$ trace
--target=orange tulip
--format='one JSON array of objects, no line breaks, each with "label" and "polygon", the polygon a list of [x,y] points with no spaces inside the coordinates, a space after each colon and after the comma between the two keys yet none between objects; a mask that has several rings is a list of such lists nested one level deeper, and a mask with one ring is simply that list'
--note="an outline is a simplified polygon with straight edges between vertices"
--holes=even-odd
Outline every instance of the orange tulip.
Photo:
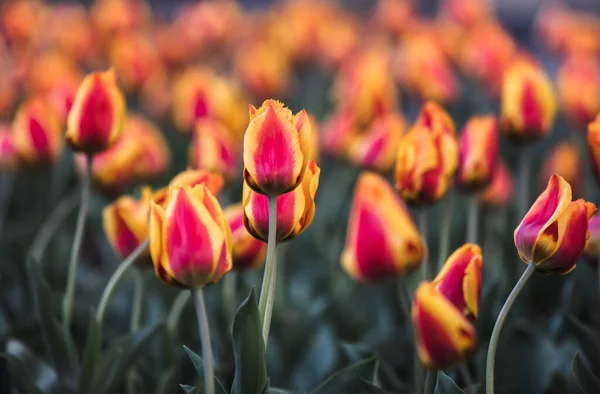
[{"label": "orange tulip", "polygon": [[14,138],[10,125],[2,125],[0,128],[0,172],[10,171],[14,171],[17,167],[18,163],[18,159],[17,152],[15,147]]},{"label": "orange tulip", "polygon": [[123,86],[129,91],[137,91],[154,73],[159,72],[162,66],[155,48],[147,38],[137,33],[121,35],[115,39],[110,48],[110,62]]},{"label": "orange tulip", "polygon": [[506,137],[513,141],[520,142],[536,141],[547,135],[552,127],[556,110],[555,99],[551,81],[542,69],[528,60],[516,59],[504,73],[502,85],[501,106],[501,124]]},{"label": "orange tulip", "polygon": [[110,70],[106,72],[95,72],[88,75],[81,84],[77,92],[67,120],[67,130],[65,136],[67,142],[74,150],[91,154],[103,151],[111,147],[117,140],[122,133],[126,111],[125,100],[121,91],[117,85],[114,72]]},{"label": "orange tulip", "polygon": [[381,26],[385,29],[395,34],[402,34],[410,24],[415,15],[415,3],[411,0],[381,0],[377,2],[374,16],[378,27]]},{"label": "orange tulip", "polygon": [[470,191],[480,190],[490,184],[496,169],[499,152],[497,122],[495,116],[477,116],[470,119],[464,127],[460,139],[459,167],[456,180],[459,187]]},{"label": "orange tulip", "polygon": [[64,53],[80,62],[84,62],[92,55],[94,40],[92,27],[85,7],[80,4],[61,3],[52,6],[48,20],[48,26],[45,32],[52,43],[52,46],[57,48]]},{"label": "orange tulip", "polygon": [[224,214],[230,226],[232,235],[232,259],[233,269],[240,271],[245,271],[258,269],[265,263],[267,244],[251,235],[244,225],[244,209],[242,203],[237,203],[225,209]]},{"label": "orange tulip", "polygon": [[221,190],[224,184],[222,176],[212,172],[204,170],[200,170],[188,169],[188,170],[181,172],[173,178],[169,184],[170,187],[180,187],[187,186],[194,187],[200,185],[204,185],[213,195],[217,196]]},{"label": "orange tulip", "polygon": [[449,18],[458,23],[468,28],[481,23],[487,23],[493,14],[493,11],[487,1],[483,0],[445,0],[441,2],[441,12],[443,16]]},{"label": "orange tulip", "polygon": [[158,178],[166,173],[170,166],[171,162],[171,155],[169,146],[161,131],[157,127],[156,125],[141,115],[132,114],[127,117],[124,128],[125,132],[130,134],[135,138],[142,148],[140,157],[135,166],[134,171],[138,180],[147,181]]},{"label": "orange tulip", "polygon": [[[314,161],[310,161],[304,174],[301,184],[294,190],[277,196],[276,200],[277,212],[277,225],[276,242],[283,242],[299,236],[311,224],[315,214],[315,197],[319,181],[320,169]],[[255,237],[266,242],[268,237],[268,197],[252,190],[246,182],[244,182],[243,191],[244,223],[247,230]]]},{"label": "orange tulip", "polygon": [[198,120],[195,127],[192,143],[189,149],[190,164],[193,168],[202,169],[213,171],[223,174],[226,178],[235,178],[239,173],[239,157],[238,146],[235,140],[227,129],[217,120],[207,118]]},{"label": "orange tulip", "polygon": [[286,193],[293,190],[301,183],[310,156],[310,136],[311,130],[310,121],[305,110],[301,110],[296,116],[280,102],[267,99],[259,109],[250,106],[250,122],[244,136],[244,147],[243,151],[244,167],[244,179],[248,186],[256,192],[272,196]]},{"label": "orange tulip", "polygon": [[595,205],[580,199],[572,202],[571,187],[563,178],[554,174],[550,179],[546,190],[539,196],[514,232],[514,240],[521,259],[527,264],[535,264],[537,271],[549,274],[566,274],[573,270],[590,236],[588,225],[589,220],[596,209]]},{"label": "orange tulip", "polygon": [[149,233],[150,251],[157,277],[167,284],[180,287],[191,288],[203,287],[218,282],[232,268],[232,242],[230,229],[217,200],[205,185],[194,186],[170,187],[165,207],[151,201]]},{"label": "orange tulip", "polygon": [[151,16],[150,9],[145,1],[133,0],[96,0],[91,10],[91,14],[95,29],[103,42],[108,43],[117,35],[134,31],[142,31],[150,24]]},{"label": "orange tulip", "polygon": [[571,185],[572,191],[574,196],[582,196],[584,184],[582,177],[584,173],[583,163],[581,159],[581,154],[577,145],[569,142],[561,142],[552,147],[551,151],[547,154],[542,167],[540,181],[542,188],[544,188],[548,179],[555,173],[565,179]]},{"label": "orange tulip", "polygon": [[598,115],[595,120],[588,125],[587,140],[587,145],[590,156],[592,167],[593,172],[598,183],[600,183],[600,115]]},{"label": "orange tulip", "polygon": [[600,111],[600,64],[594,56],[580,56],[574,55],[570,57],[561,65],[557,74],[557,87],[562,109],[564,110],[569,118],[578,124],[585,125],[594,119],[595,115]]},{"label": "orange tulip", "polygon": [[480,193],[478,198],[483,205],[492,208],[499,208],[508,206],[512,202],[514,195],[514,191],[513,178],[509,170],[504,162],[500,161],[497,166],[496,170],[490,184]]},{"label": "orange tulip", "polygon": [[341,265],[345,272],[356,280],[369,282],[403,275],[420,265],[425,251],[425,246],[421,236],[404,204],[389,184],[379,175],[369,172],[364,172],[359,177],[354,194],[354,198],[351,208],[345,248],[341,256]]},{"label": "orange tulip", "polygon": [[27,165],[37,166],[52,163],[58,160],[62,152],[63,145],[62,140],[62,132],[59,118],[48,102],[43,97],[33,97],[26,101],[18,110],[16,114],[12,125],[14,138],[14,145],[20,161]]},{"label": "orange tulip", "polygon": [[456,128],[454,122],[448,112],[444,108],[434,101],[428,101],[423,104],[415,124],[424,127],[434,134],[446,134],[452,136],[456,136]]},{"label": "orange tulip", "polygon": [[235,57],[235,67],[247,90],[257,97],[262,98],[276,96],[280,96],[286,92],[290,85],[292,71],[286,55],[282,57],[282,51],[275,44],[262,40],[258,40],[245,47],[243,47]]},{"label": "orange tulip", "polygon": [[460,311],[471,321],[477,319],[481,295],[481,276],[482,258],[481,249],[478,245],[467,243],[450,255],[441,270],[436,277],[433,282],[437,291],[443,295]]},{"label": "orange tulip", "polygon": [[412,309],[412,319],[418,355],[420,360],[429,369],[444,369],[460,362],[476,348],[477,338],[474,327],[464,315],[462,311],[456,308],[444,295],[437,291],[434,284],[430,282],[422,282],[416,291]]}]

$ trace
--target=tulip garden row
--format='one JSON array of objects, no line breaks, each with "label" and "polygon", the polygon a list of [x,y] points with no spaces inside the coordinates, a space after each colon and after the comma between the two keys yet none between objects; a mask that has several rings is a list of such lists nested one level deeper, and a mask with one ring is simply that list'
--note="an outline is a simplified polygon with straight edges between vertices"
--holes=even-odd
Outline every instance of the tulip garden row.
[{"label": "tulip garden row", "polygon": [[[553,4],[538,10],[533,38],[521,44],[504,29],[488,3],[481,0],[443,0],[435,19],[420,16],[411,0],[379,0],[365,9],[351,9],[333,1],[288,0],[262,10],[245,10],[233,1],[210,0],[181,6],[168,20],[152,11],[143,0],[96,0],[89,9],[73,4],[50,5],[38,0],[17,0],[0,6],[0,117],[7,120],[0,127],[0,393],[76,393],[339,394],[446,393],[600,394],[600,276],[600,214],[595,214],[600,177],[600,18]],[[559,61],[555,79],[548,70]]]}]

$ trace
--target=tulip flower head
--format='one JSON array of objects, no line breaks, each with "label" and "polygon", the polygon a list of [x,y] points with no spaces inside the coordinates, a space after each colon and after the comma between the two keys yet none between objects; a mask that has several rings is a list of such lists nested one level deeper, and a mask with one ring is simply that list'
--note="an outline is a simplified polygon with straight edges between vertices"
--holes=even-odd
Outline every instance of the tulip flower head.
[{"label": "tulip flower head", "polygon": [[125,99],[117,84],[114,72],[110,70],[105,72],[93,72],[85,78],[78,89],[72,106],[67,119],[67,130],[65,136],[67,143],[76,151],[92,154],[106,150],[116,143],[123,130],[126,110]]},{"label": "tulip flower head", "polygon": [[[315,161],[310,161],[303,177],[301,185],[292,191],[280,195],[276,197],[277,215],[277,227],[276,242],[283,242],[299,236],[311,224],[315,214],[315,197],[319,182],[320,170]],[[267,242],[268,238],[268,224],[269,220],[268,209],[268,197],[253,190],[244,181],[243,192],[244,224],[249,233],[258,239]]]},{"label": "tulip flower head", "polygon": [[514,191],[513,178],[508,168],[504,162],[500,161],[490,183],[479,195],[479,200],[484,206],[492,208],[499,208],[508,206],[512,202],[514,195]]},{"label": "tulip flower head", "polygon": [[167,284],[187,288],[203,287],[218,282],[232,268],[232,258],[231,253],[232,243],[230,229],[217,200],[205,185],[174,187],[169,189],[165,207],[151,201],[149,233],[150,251],[157,277]]},{"label": "tulip flower head", "polygon": [[481,275],[482,259],[481,248],[475,244],[467,243],[455,251],[446,261],[441,270],[433,281],[436,290],[442,294],[460,311],[471,321],[477,319],[481,293]]},{"label": "tulip flower head", "polygon": [[472,117],[464,127],[460,140],[459,167],[456,181],[458,186],[463,189],[471,191],[481,190],[491,182],[495,171],[498,158],[498,140],[497,123],[494,116]]},{"label": "tulip flower head", "polygon": [[231,206],[225,209],[224,214],[230,226],[232,235],[232,259],[233,269],[240,271],[254,270],[259,268],[264,264],[266,255],[267,244],[251,235],[244,225],[244,208],[242,202]]},{"label": "tulip flower head", "polygon": [[595,56],[574,55],[570,57],[561,65],[557,74],[557,84],[558,92],[562,108],[570,119],[579,125],[585,125],[594,119],[597,113],[600,112],[600,64]]},{"label": "tulip flower head", "polygon": [[169,168],[171,164],[171,154],[169,146],[163,134],[154,123],[140,115],[129,115],[125,124],[125,132],[130,134],[141,146],[141,156],[137,162],[134,169],[136,176],[139,180],[146,181],[156,179],[163,175]]},{"label": "tulip flower head", "polygon": [[341,256],[341,265],[345,272],[353,278],[360,281],[370,282],[403,275],[419,266],[422,260],[425,250],[422,238],[405,205],[390,185],[380,176],[371,172],[364,172],[359,177],[354,194],[354,199],[351,207],[345,248]]},{"label": "tulip flower head", "polygon": [[582,174],[584,174],[584,169],[580,151],[577,145],[570,142],[560,142],[553,147],[546,157],[541,170],[541,190],[545,187],[547,179],[549,179],[551,175],[556,174],[561,176],[571,185],[573,196],[579,197],[583,195],[584,184]]},{"label": "tulip flower head", "polygon": [[192,143],[189,150],[190,164],[193,168],[201,169],[218,172],[230,179],[239,175],[238,162],[238,146],[235,140],[228,130],[217,120],[209,118],[205,118],[197,121],[195,127]]},{"label": "tulip flower head", "polygon": [[577,261],[582,253],[590,234],[587,223],[596,209],[595,205],[582,199],[572,201],[571,187],[563,178],[557,175],[552,175],[544,192],[539,196],[514,232],[514,240],[520,257],[526,264],[535,264],[537,271],[548,274],[566,274],[574,269]]},{"label": "tulip flower head", "polygon": [[205,170],[199,170],[189,169],[180,173],[173,178],[169,184],[170,187],[177,187],[188,186],[193,187],[199,185],[205,185],[210,192],[214,195],[217,196],[223,187],[224,183],[222,176],[216,173]]},{"label": "tulip flower head", "polygon": [[280,102],[267,99],[259,109],[250,106],[250,122],[244,136],[244,147],[243,151],[244,167],[244,179],[247,185],[256,192],[270,196],[275,196],[289,192],[296,188],[302,181],[310,155],[310,136],[311,130],[309,117],[304,110],[295,115]]},{"label": "tulip flower head", "polygon": [[463,315],[463,311],[456,308],[441,292],[437,291],[434,283],[428,282],[422,282],[416,291],[412,309],[412,318],[418,355],[420,360],[428,369],[441,369],[449,367],[460,362],[475,349],[477,342],[476,332],[470,321]]}]

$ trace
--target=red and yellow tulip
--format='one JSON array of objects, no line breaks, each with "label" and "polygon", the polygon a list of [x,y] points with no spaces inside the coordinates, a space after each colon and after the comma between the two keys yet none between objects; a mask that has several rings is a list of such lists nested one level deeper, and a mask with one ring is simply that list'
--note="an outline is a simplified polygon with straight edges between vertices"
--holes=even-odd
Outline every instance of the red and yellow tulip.
[{"label": "red and yellow tulip", "polygon": [[216,173],[205,170],[199,170],[189,169],[180,173],[173,178],[169,184],[170,187],[180,187],[187,186],[194,187],[199,185],[203,185],[215,196],[217,196],[223,187],[224,183],[222,176]]},{"label": "red and yellow tulip", "polygon": [[244,208],[242,203],[238,203],[230,206],[224,210],[224,215],[228,222],[231,229],[232,239],[232,259],[233,269],[240,271],[254,270],[260,268],[265,262],[267,244],[251,235],[244,225]]},{"label": "red and yellow tulip", "polygon": [[123,86],[129,91],[137,91],[152,75],[160,70],[162,66],[155,48],[149,40],[149,39],[137,33],[131,34],[124,34],[117,37],[112,44],[110,50],[110,62]]},{"label": "red and yellow tulip", "polygon": [[341,256],[341,265],[345,272],[353,278],[360,281],[369,282],[404,275],[421,264],[425,250],[423,240],[406,207],[394,190],[381,176],[370,172],[364,172],[359,177],[354,194],[354,199],[351,207],[345,248]]},{"label": "red and yellow tulip", "polygon": [[540,179],[541,189],[545,187],[548,179],[554,174],[561,176],[566,182],[570,184],[572,190],[573,196],[578,197],[582,196],[585,184],[581,174],[584,174],[584,168],[579,149],[577,145],[570,142],[560,142],[551,148],[551,151],[547,154],[541,169]]},{"label": "red and yellow tulip", "polygon": [[493,176],[490,184],[480,193],[478,198],[483,205],[492,208],[499,208],[508,206],[512,202],[514,195],[514,191],[513,178],[509,170],[504,162],[500,161],[498,164]]},{"label": "red and yellow tulip", "polygon": [[581,254],[590,235],[587,223],[596,209],[595,205],[582,199],[572,202],[571,187],[563,178],[557,175],[552,175],[544,192],[539,196],[514,232],[514,240],[520,257],[527,264],[535,264],[537,271],[549,274],[566,274],[574,269],[577,261]]},{"label": "red and yellow tulip", "polygon": [[460,138],[459,149],[459,166],[456,179],[457,184],[460,188],[471,191],[476,191],[486,187],[492,180],[497,164],[499,150],[497,121],[493,115],[487,116],[477,116],[472,118],[465,124]]},{"label": "red and yellow tulip", "polygon": [[231,134],[219,121],[209,118],[197,120],[195,127],[192,142],[189,149],[189,160],[191,167],[220,173],[225,177],[230,179],[239,175],[239,151],[237,142]]},{"label": "red and yellow tulip", "polygon": [[600,112],[600,64],[595,56],[582,56],[574,55],[570,57],[561,65],[557,74],[557,85],[560,102],[562,108],[570,119],[580,125],[585,125],[594,119],[597,113]]},{"label": "red and yellow tulip", "polygon": [[162,133],[154,123],[142,116],[137,114],[133,114],[128,116],[124,127],[125,133],[131,134],[131,137],[136,139],[141,146],[141,156],[135,166],[134,171],[138,180],[144,181],[148,181],[156,179],[165,174],[171,164],[171,154],[169,146]]}]

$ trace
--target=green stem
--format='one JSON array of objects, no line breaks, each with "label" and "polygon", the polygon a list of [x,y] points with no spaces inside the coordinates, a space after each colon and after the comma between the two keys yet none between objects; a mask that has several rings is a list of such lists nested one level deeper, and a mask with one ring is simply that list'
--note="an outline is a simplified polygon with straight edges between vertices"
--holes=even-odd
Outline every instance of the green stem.
[{"label": "green stem", "polygon": [[213,359],[208,320],[203,294],[202,288],[195,289],[190,289],[197,317],[200,334],[200,338],[202,347],[202,356],[204,371],[204,379],[205,393],[210,394],[214,394],[215,390],[214,383],[214,374]]},{"label": "green stem", "polygon": [[466,361],[460,363],[459,368],[460,373],[463,379],[466,386],[465,391],[468,394],[474,394],[476,393],[474,380],[473,379],[467,365]]},{"label": "green stem", "polygon": [[486,394],[494,394],[494,369],[496,352],[502,327],[505,321],[509,311],[520,293],[529,279],[535,271],[536,266],[532,263],[529,263],[526,269],[517,283],[509,295],[499,314],[493,329],[488,348],[486,368]]},{"label": "green stem", "polygon": [[93,154],[87,155],[87,163],[82,182],[81,201],[78,214],[75,233],[72,246],[68,271],[67,284],[62,306],[62,321],[64,326],[68,330],[70,326],[72,314],[74,298],[80,251],[85,225],[88,214],[92,163]]},{"label": "green stem", "polygon": [[0,236],[2,233],[4,223],[13,191],[15,178],[14,174],[10,173],[6,173],[4,174],[0,174]]},{"label": "green stem", "polygon": [[264,273],[259,302],[259,309],[261,318],[263,322],[263,327],[262,331],[264,342],[266,347],[268,340],[269,329],[274,297],[275,286],[270,283],[275,282],[276,268],[276,246],[277,212],[276,196],[269,196],[268,204],[269,210],[268,238],[267,253]]},{"label": "green stem", "polygon": [[418,213],[418,228],[421,235],[422,239],[425,249],[423,258],[421,271],[423,280],[428,280],[430,277],[429,263],[427,243],[427,209],[421,208]]},{"label": "green stem", "polygon": [[144,296],[144,282],[143,278],[142,273],[137,270],[134,270],[135,280],[135,287],[131,312],[130,329],[131,334],[135,332],[139,329],[141,319]]},{"label": "green stem", "polygon": [[443,203],[443,215],[441,228],[440,235],[440,246],[438,258],[438,264],[436,268],[438,269],[443,266],[448,256],[448,250],[449,250],[452,227],[453,201],[452,194],[450,192]]},{"label": "green stem", "polygon": [[175,355],[173,349],[172,342],[176,339],[178,325],[184,309],[191,297],[191,293],[187,291],[181,291],[175,299],[172,304],[167,318],[167,322],[164,340],[164,349],[165,359],[168,366],[173,365],[176,361]]},{"label": "green stem", "polygon": [[115,290],[116,286],[125,274],[133,265],[139,256],[146,251],[149,245],[149,240],[147,239],[138,246],[119,266],[115,271],[109,280],[102,294],[96,314],[97,321],[101,324],[103,320],[107,305]]},{"label": "green stem", "polygon": [[222,300],[225,313],[227,315],[227,319],[231,319],[234,315],[236,310],[237,305],[236,301],[237,273],[232,270],[228,274],[224,276],[222,285],[221,289],[222,291]]},{"label": "green stem", "polygon": [[473,243],[477,243],[477,239],[479,223],[479,202],[478,197],[474,195],[469,198],[467,233],[467,242]]},{"label": "green stem", "polygon": [[428,369],[425,383],[424,394],[433,394],[434,392],[437,380],[437,370],[429,370]]},{"label": "green stem", "polygon": [[398,283],[398,299],[404,314],[407,322],[410,327],[411,317],[411,301],[409,293],[406,284],[405,278],[401,277]]}]

